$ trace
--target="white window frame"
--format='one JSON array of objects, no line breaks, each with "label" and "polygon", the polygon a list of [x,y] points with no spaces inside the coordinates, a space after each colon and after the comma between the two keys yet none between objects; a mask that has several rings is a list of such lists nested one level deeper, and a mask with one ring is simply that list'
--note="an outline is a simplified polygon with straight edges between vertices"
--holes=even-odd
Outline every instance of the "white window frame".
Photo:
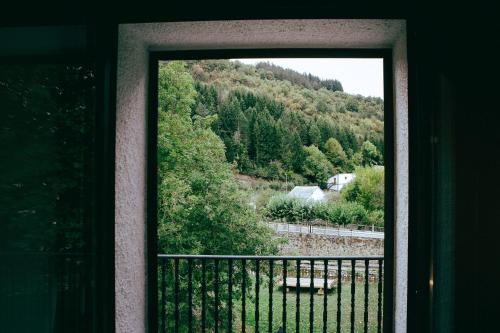
[{"label": "white window frame", "polygon": [[407,81],[408,73],[406,49],[406,26],[404,20],[350,19],[315,20],[269,20],[215,21],[119,24],[117,78],[115,199],[115,319],[117,332],[148,332],[147,285],[147,218],[146,214],[147,180],[147,133],[149,52],[176,50],[290,48],[393,49],[394,151],[394,286],[393,331],[399,333],[407,331],[408,247],[408,101]]}]

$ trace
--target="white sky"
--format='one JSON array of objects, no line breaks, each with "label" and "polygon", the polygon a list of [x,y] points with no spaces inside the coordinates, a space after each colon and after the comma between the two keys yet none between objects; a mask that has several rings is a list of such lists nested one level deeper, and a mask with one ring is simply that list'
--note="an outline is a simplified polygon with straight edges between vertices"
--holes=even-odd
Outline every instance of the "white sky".
[{"label": "white sky", "polygon": [[365,96],[373,96],[383,98],[383,59],[365,58],[273,58],[271,59],[263,58],[257,59],[236,59],[246,64],[251,64],[255,65],[259,62],[269,62],[282,67],[291,69],[301,73],[309,73],[323,79],[338,79],[342,84],[344,91],[351,94],[359,94]]}]

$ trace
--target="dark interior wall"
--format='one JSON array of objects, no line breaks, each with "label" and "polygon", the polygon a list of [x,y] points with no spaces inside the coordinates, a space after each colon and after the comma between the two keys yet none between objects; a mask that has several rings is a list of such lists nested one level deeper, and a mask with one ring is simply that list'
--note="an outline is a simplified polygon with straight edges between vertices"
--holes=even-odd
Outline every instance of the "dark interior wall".
[{"label": "dark interior wall", "polygon": [[[434,331],[485,332],[495,327],[498,313],[500,244],[497,239],[500,231],[499,203],[500,137],[500,112],[496,99],[498,92],[498,25],[494,9],[477,2],[462,8],[457,5],[413,3],[403,4],[397,1],[325,3],[311,1],[301,4],[287,2],[242,4],[206,2],[202,4],[177,2],[148,5],[144,2],[128,5],[124,2],[108,6],[88,1],[26,2],[13,2],[13,9],[0,11],[0,25],[12,25],[87,24],[95,34],[91,48],[100,59],[97,83],[101,111],[113,104],[112,66],[114,57],[111,45],[115,44],[116,23],[180,20],[276,18],[408,18],[410,112],[412,149],[410,153],[411,193],[410,214],[409,331],[418,332]],[[96,135],[107,145],[97,152],[106,157],[114,151],[108,131],[113,128],[112,119],[107,117],[97,128]],[[100,244],[113,242],[112,225],[107,225]],[[113,172],[103,167],[96,181],[109,181]],[[103,307],[112,308],[112,291],[108,290],[108,303]],[[103,261],[101,269],[109,271],[111,262]],[[434,291],[429,290],[429,277],[434,276]],[[112,191],[111,185],[103,194],[103,201]],[[101,214],[110,214],[104,206]]]},{"label": "dark interior wall", "polygon": [[113,41],[112,34],[117,31],[115,25],[105,29],[96,25],[70,25],[72,26],[20,27],[0,28],[1,47],[0,52],[0,172],[0,332],[108,332],[114,329],[114,271],[113,215],[114,131],[112,78],[114,71]]},{"label": "dark interior wall", "polygon": [[500,108],[495,98],[498,94],[499,57],[498,48],[498,39],[490,39],[492,31],[499,31],[498,22],[489,19],[481,25],[481,29],[476,28],[474,34],[463,33],[461,40],[472,38],[477,46],[466,50],[457,46],[455,54],[465,53],[457,61],[454,73],[456,85],[456,164],[456,287],[455,292],[457,303],[456,316],[457,332],[482,332],[498,330],[499,299],[500,263],[500,244],[498,238],[500,230],[499,197],[500,181],[499,177],[500,167]]},{"label": "dark interior wall", "polygon": [[[487,7],[469,6],[467,12],[450,7],[414,17],[415,25],[411,31],[415,43],[409,61],[416,69],[413,73],[413,82],[416,94],[413,107],[424,116],[421,124],[426,128],[416,128],[414,132],[422,132],[423,136],[418,139],[421,151],[418,157],[427,159],[414,161],[412,167],[420,168],[421,178],[429,181],[411,184],[418,189],[419,202],[415,202],[411,213],[416,217],[410,235],[413,239],[413,273],[421,277],[410,276],[418,288],[425,289],[424,275],[434,276],[434,292],[415,297],[412,310],[423,309],[426,302],[430,303],[429,312],[413,317],[412,328],[420,326],[419,316],[429,319],[430,326],[414,332],[425,331],[431,328],[437,332],[451,331],[458,332],[485,332],[498,329],[495,318],[498,314],[499,287],[498,282],[500,248],[497,238],[499,227],[498,205],[500,134],[498,127],[500,120],[500,110],[495,98],[498,88],[498,39],[494,37],[494,31],[498,31],[498,23],[487,14]],[[423,259],[422,254],[429,254],[430,263]]]}]

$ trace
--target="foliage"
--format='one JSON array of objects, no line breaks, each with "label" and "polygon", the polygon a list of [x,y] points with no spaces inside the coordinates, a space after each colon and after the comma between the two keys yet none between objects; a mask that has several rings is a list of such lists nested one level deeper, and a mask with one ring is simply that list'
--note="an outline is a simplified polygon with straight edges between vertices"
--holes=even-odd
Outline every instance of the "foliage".
[{"label": "foliage", "polygon": [[304,175],[314,182],[318,184],[322,188],[326,188],[326,183],[329,177],[334,173],[334,169],[332,165],[328,160],[324,154],[315,146],[310,146],[304,148],[306,155],[303,168],[304,172]]},{"label": "foliage", "polygon": [[[191,120],[190,114],[196,92],[192,78],[182,62],[172,61],[160,65],[159,80],[159,103],[158,158],[159,250],[168,253],[191,253],[208,254],[266,253],[272,250],[267,238],[268,234],[258,223],[243,194],[239,190],[232,174],[230,165],[225,158],[224,145],[221,139],[208,127],[209,123]],[[255,232],[256,227],[260,232]]]},{"label": "foliage", "polygon": [[336,138],[329,138],[325,144],[324,152],[325,150],[325,155],[335,168],[340,171],[344,171],[347,164],[347,156],[341,145]]},{"label": "foliage", "polygon": [[300,199],[294,198],[289,198],[284,195],[278,195],[270,199],[266,207],[266,215],[274,219],[283,219],[291,222],[309,220],[316,218],[314,211],[315,205]]},{"label": "foliage", "polygon": [[191,114],[191,107],[195,101],[196,91],[193,86],[194,82],[190,73],[184,70],[184,63],[177,61],[169,61],[171,62],[161,64],[159,68],[158,79],[159,88],[158,93],[158,103],[160,110],[164,113],[174,113],[183,116]]},{"label": "foliage", "polygon": [[369,224],[377,226],[382,227],[384,226],[384,211],[382,210],[374,210],[368,213]]},{"label": "foliage", "polygon": [[323,208],[322,210],[318,210],[318,218],[326,220],[334,224],[339,224],[343,225],[350,224],[369,224],[368,214],[365,208],[357,203],[347,202],[342,202],[342,201],[335,204],[319,206],[319,208]]},{"label": "foliage", "polygon": [[[194,82],[184,63],[179,61],[172,61],[160,64],[159,77],[158,164],[158,251],[162,253],[207,254],[274,254],[277,248],[270,229],[258,221],[255,211],[248,204],[249,200],[244,192],[240,190],[231,170],[231,164],[227,162],[224,142],[211,128],[218,118],[214,115],[192,117],[192,108],[197,101]],[[228,118],[223,126],[234,126],[235,118]],[[224,298],[228,291],[221,285],[220,296]],[[221,281],[227,278],[227,272],[221,268]],[[169,279],[167,290],[172,293],[172,280]],[[200,298],[194,297],[195,306],[199,306]],[[194,275],[195,284],[199,283],[199,275]],[[221,315],[227,310],[222,306]],[[235,285],[239,282],[235,276]]]},{"label": "foliage", "polygon": [[[314,145],[326,153],[326,142],[330,139],[337,140],[346,156],[342,166],[333,163],[338,170],[350,171],[362,163],[360,146],[362,142],[369,140],[382,152],[383,146],[383,103],[382,99],[342,93],[336,83],[291,71],[274,65],[263,63],[256,66],[246,65],[237,61],[221,60],[192,60],[185,63],[195,82],[194,87],[197,92],[191,110],[191,118],[218,115],[217,120],[213,122],[211,128],[223,141],[225,148],[225,155],[228,162],[234,163],[238,172],[249,175],[269,174],[267,168],[272,161],[279,161],[286,172],[292,172],[306,176],[304,166],[306,156],[302,147]],[[340,152],[339,158],[333,158],[338,162],[344,158]],[[378,157],[377,164],[383,164],[382,160]]]},{"label": "foliage", "polygon": [[308,202],[300,199],[287,197],[283,195],[278,195],[270,199],[266,209],[266,216],[272,219],[282,219],[290,222],[305,221],[317,219],[328,221],[333,224],[368,224],[369,220],[368,213],[364,207],[357,203],[349,202],[322,203]]},{"label": "foliage", "polygon": [[367,166],[380,165],[382,162],[382,157],[380,153],[374,144],[369,141],[366,141],[362,144],[361,149],[361,162],[363,166]]},{"label": "foliage", "polygon": [[311,121],[308,128],[308,137],[307,144],[310,145],[316,145],[318,148],[321,142],[321,134],[317,124],[315,122]]},{"label": "foliage", "polygon": [[342,188],[341,194],[344,199],[349,202],[357,202],[370,212],[375,211],[383,211],[384,207],[384,168],[379,166],[380,167],[358,167],[355,172],[356,176],[354,180]]},{"label": "foliage", "polygon": [[262,69],[266,72],[265,78],[268,79],[287,80],[293,83],[309,89],[313,89],[317,90],[321,88],[325,88],[331,91],[343,91],[342,84],[337,80],[322,80],[318,77],[314,76],[310,74],[302,74],[290,69],[284,69],[268,62],[261,62],[256,65],[256,69]]}]

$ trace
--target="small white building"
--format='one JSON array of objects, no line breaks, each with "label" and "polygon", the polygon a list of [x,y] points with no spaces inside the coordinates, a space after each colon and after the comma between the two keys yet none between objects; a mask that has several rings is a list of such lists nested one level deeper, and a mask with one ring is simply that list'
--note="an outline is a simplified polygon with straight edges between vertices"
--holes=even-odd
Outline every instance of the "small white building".
[{"label": "small white building", "polygon": [[327,189],[334,191],[340,191],[343,187],[344,186],[350,182],[355,178],[355,174],[353,173],[341,173],[331,177],[327,180]]},{"label": "small white building", "polygon": [[321,202],[326,200],[325,194],[321,188],[317,186],[295,186],[287,195],[287,197],[301,199],[306,201],[317,202]]}]

